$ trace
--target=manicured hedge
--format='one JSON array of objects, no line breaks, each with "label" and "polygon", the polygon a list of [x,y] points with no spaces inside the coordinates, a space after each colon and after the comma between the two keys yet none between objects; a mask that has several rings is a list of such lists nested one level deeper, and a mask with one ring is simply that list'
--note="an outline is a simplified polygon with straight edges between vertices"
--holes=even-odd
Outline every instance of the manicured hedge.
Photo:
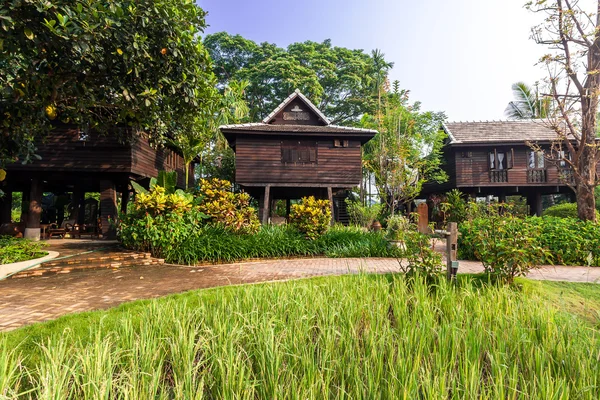
[{"label": "manicured hedge", "polygon": [[[543,216],[555,217],[568,218],[578,218],[577,209],[577,203],[561,203],[548,208],[543,212]],[[600,216],[600,213],[596,210],[597,220]]]},{"label": "manicured hedge", "polygon": [[[600,224],[591,222],[585,222],[575,218],[547,217],[529,217],[525,219],[527,225],[535,226],[540,228],[541,233],[536,239],[539,245],[548,250],[551,254],[545,259],[539,262],[543,263],[565,265],[583,265],[600,266]],[[473,240],[475,232],[482,229],[492,229],[489,220],[485,218],[478,218],[471,221],[466,221],[459,225],[460,234],[459,241],[459,258],[473,260],[477,259],[475,252],[476,241]]]}]

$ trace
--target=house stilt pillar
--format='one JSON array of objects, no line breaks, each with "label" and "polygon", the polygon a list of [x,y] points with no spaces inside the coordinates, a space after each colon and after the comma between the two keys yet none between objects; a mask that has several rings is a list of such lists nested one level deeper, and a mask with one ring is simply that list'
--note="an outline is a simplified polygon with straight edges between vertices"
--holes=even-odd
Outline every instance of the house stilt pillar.
[{"label": "house stilt pillar", "polygon": [[42,182],[39,178],[33,178],[30,183],[29,200],[29,205],[26,226],[24,234],[24,238],[36,241],[40,241],[40,223],[42,208],[42,199],[43,195]]},{"label": "house stilt pillar", "polygon": [[268,223],[270,214],[270,206],[271,202],[270,185],[266,185],[265,188],[263,200],[262,225],[266,225]]},{"label": "house stilt pillar", "polygon": [[0,198],[0,224],[9,223],[11,222],[12,202],[12,191],[8,190],[4,190],[4,196]]},{"label": "house stilt pillar", "polygon": [[100,180],[100,209],[103,238],[114,238],[116,233],[111,225],[110,221],[114,222],[118,215],[117,211],[116,190],[114,182],[107,180]]}]

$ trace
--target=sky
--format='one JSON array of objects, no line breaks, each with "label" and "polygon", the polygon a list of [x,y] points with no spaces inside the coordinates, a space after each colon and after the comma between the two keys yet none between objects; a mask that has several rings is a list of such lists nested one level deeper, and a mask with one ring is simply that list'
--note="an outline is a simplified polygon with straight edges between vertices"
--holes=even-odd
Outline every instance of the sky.
[{"label": "sky", "polygon": [[288,0],[196,0],[208,14],[206,20],[209,26],[206,33],[225,31],[260,43],[266,41],[284,47],[294,42],[331,40],[334,46],[370,51],[378,47],[394,65],[389,79],[399,81],[401,87],[410,90],[412,100],[422,102],[422,110],[445,111],[449,121],[497,120],[504,119],[504,110],[512,98],[511,85],[520,80],[532,85],[546,76],[544,70],[535,64],[547,50],[530,39],[530,28],[540,22],[540,16],[523,9],[524,0]]}]

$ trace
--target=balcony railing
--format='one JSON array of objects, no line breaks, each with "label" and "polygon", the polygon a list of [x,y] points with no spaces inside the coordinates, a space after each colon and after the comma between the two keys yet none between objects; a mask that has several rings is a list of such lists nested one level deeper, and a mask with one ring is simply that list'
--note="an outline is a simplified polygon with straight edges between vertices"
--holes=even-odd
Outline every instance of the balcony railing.
[{"label": "balcony railing", "polygon": [[507,183],[508,181],[508,171],[506,170],[491,170],[489,175],[490,179],[490,183]]},{"label": "balcony railing", "polygon": [[574,182],[574,174],[572,169],[570,168],[559,168],[559,181],[563,183],[569,184],[573,184]]},{"label": "balcony railing", "polygon": [[528,183],[546,183],[547,181],[547,174],[545,169],[533,169],[527,171],[527,179]]}]

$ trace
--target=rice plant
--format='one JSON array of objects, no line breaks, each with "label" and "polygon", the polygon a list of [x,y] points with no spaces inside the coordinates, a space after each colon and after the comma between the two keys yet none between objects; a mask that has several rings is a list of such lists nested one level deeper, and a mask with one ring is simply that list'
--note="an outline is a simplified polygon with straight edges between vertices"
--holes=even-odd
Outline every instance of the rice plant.
[{"label": "rice plant", "polygon": [[467,280],[455,285],[441,280],[432,285],[419,277],[356,275],[257,285],[211,289],[137,303],[132,306],[86,315],[87,328],[74,328],[78,315],[48,326],[44,334],[35,335],[39,348],[25,341],[12,350],[12,338],[21,337],[18,331],[6,334],[0,342],[0,395],[10,398],[64,399],[69,398],[180,399],[221,398],[252,399],[367,399],[462,398],[495,399],[596,399],[600,397],[600,338],[597,330],[586,322],[549,306],[535,292],[525,293],[510,287],[490,286]]}]

